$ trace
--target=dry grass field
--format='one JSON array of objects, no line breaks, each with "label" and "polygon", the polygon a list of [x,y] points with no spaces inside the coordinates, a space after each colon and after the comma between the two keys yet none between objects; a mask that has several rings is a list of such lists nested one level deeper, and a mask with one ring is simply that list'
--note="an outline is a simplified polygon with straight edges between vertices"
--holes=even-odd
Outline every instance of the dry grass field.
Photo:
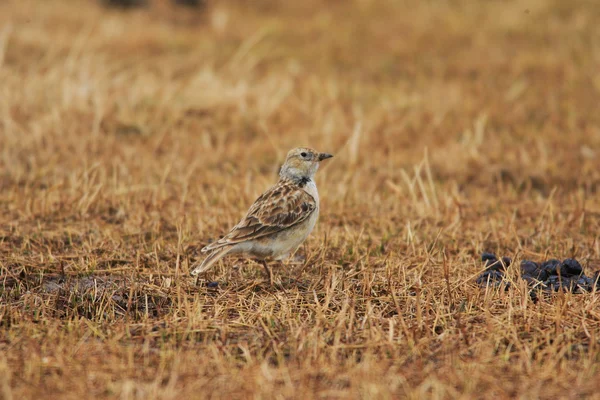
[{"label": "dry grass field", "polygon": [[[600,299],[596,293],[558,293],[534,303],[518,271],[519,260],[576,257],[589,275],[600,268],[600,7],[595,0],[498,0],[214,1],[201,9],[189,9],[158,0],[145,8],[122,10],[103,7],[93,0],[3,0],[0,11],[0,399],[365,398],[600,398]],[[189,277],[190,266],[202,257],[199,250],[234,225],[258,195],[277,180],[277,169],[290,148],[301,145],[336,154],[317,174],[322,210],[317,228],[285,268],[275,268],[276,287],[267,285],[261,265],[230,257],[200,279]],[[484,250],[515,258],[517,268],[509,268],[510,290],[479,287],[473,280],[484,269],[479,257]]]}]

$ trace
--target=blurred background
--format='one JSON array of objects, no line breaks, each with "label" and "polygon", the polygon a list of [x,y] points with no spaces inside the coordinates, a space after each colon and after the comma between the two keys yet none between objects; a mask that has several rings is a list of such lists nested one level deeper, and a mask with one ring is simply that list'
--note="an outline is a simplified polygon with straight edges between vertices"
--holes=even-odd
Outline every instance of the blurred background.
[{"label": "blurred background", "polygon": [[[123,178],[142,183],[155,174],[162,177],[166,164],[177,177],[191,171],[221,174],[226,165],[253,170],[272,167],[292,145],[305,144],[344,154],[332,169],[361,165],[360,174],[377,175],[386,170],[385,177],[364,181],[370,189],[385,190],[385,180],[399,180],[399,169],[420,162],[427,147],[436,179],[453,179],[462,184],[500,180],[519,186],[532,184],[547,193],[554,184],[573,188],[580,183],[595,188],[598,182],[600,72],[600,6],[594,1],[527,0],[523,1],[315,1],[294,2],[274,1],[59,0],[39,1],[5,1],[0,5],[2,102],[2,162],[5,184],[23,179],[32,168],[38,170],[35,180],[60,179],[86,163],[111,162],[129,167]],[[135,168],[145,168],[144,176],[134,178]]]}]

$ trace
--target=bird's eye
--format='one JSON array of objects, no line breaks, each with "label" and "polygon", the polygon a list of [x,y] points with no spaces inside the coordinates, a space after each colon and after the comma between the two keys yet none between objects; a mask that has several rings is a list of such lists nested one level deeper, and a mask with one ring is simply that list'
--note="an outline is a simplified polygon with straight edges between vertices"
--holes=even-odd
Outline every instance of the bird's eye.
[{"label": "bird's eye", "polygon": [[302,152],[300,155],[305,158],[307,155],[307,153],[306,152]]}]

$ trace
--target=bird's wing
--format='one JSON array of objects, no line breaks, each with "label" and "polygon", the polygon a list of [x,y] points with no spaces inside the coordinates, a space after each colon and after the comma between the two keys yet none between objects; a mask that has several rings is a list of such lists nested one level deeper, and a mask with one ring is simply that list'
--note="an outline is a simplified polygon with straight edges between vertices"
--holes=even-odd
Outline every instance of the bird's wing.
[{"label": "bird's wing", "polygon": [[281,181],[261,195],[250,208],[246,215],[226,236],[202,249],[205,252],[225,246],[256,239],[287,229],[303,221],[316,210],[317,204],[313,197],[295,183],[287,181]]}]

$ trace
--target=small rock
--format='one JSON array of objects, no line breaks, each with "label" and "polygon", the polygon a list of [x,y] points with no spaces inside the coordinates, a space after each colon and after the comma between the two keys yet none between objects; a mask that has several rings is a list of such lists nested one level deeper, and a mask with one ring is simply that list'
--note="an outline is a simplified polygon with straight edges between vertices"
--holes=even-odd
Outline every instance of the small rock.
[{"label": "small rock", "polygon": [[147,5],[147,1],[145,0],[102,0],[102,4],[103,3],[107,6],[119,7],[126,8],[130,8],[143,6]]},{"label": "small rock", "polygon": [[556,259],[550,259],[552,260],[548,260],[543,263],[542,262],[542,267],[546,272],[549,275],[558,275],[560,269],[561,261]]},{"label": "small rock", "polygon": [[540,266],[535,262],[528,260],[523,260],[521,263],[521,269],[523,274],[528,274],[526,275],[537,277],[537,276],[540,272]]},{"label": "small rock", "polygon": [[485,266],[487,271],[494,271],[492,270],[499,271],[504,270],[504,267],[501,261],[500,260],[497,260],[488,264],[487,262]]},{"label": "small rock", "polygon": [[535,303],[537,303],[539,299],[537,290],[530,290],[530,292],[529,292],[531,300]]},{"label": "small rock", "polygon": [[577,279],[576,283],[579,287],[586,291],[592,291],[593,289],[594,283],[592,279],[592,278],[585,276],[581,276]]},{"label": "small rock", "polygon": [[487,270],[504,270],[511,264],[511,259],[507,257],[504,257],[500,260],[492,253],[483,252],[481,258]]},{"label": "small rock", "polygon": [[176,4],[190,7],[197,7],[204,6],[205,4],[205,0],[175,0],[175,2]]},{"label": "small rock", "polygon": [[527,260],[522,260],[521,265],[522,277],[530,282],[529,278],[536,280],[544,281],[544,280],[548,279],[549,275],[546,270],[542,268],[539,264],[533,261]]},{"label": "small rock", "polygon": [[476,280],[477,283],[481,286],[488,286],[493,284],[495,285],[504,278],[504,274],[500,271],[494,270],[487,270],[482,273]]},{"label": "small rock", "polygon": [[496,255],[492,253],[485,252],[481,254],[481,259],[483,262],[490,261],[497,261],[497,259]]},{"label": "small rock", "polygon": [[579,262],[577,260],[569,258],[570,259],[566,259],[562,262],[561,269],[561,275],[563,272],[568,276],[578,276],[582,274],[583,273],[583,269]]},{"label": "small rock", "polygon": [[596,271],[592,277],[591,278],[591,290],[595,286],[597,290],[600,290],[600,271]]}]

